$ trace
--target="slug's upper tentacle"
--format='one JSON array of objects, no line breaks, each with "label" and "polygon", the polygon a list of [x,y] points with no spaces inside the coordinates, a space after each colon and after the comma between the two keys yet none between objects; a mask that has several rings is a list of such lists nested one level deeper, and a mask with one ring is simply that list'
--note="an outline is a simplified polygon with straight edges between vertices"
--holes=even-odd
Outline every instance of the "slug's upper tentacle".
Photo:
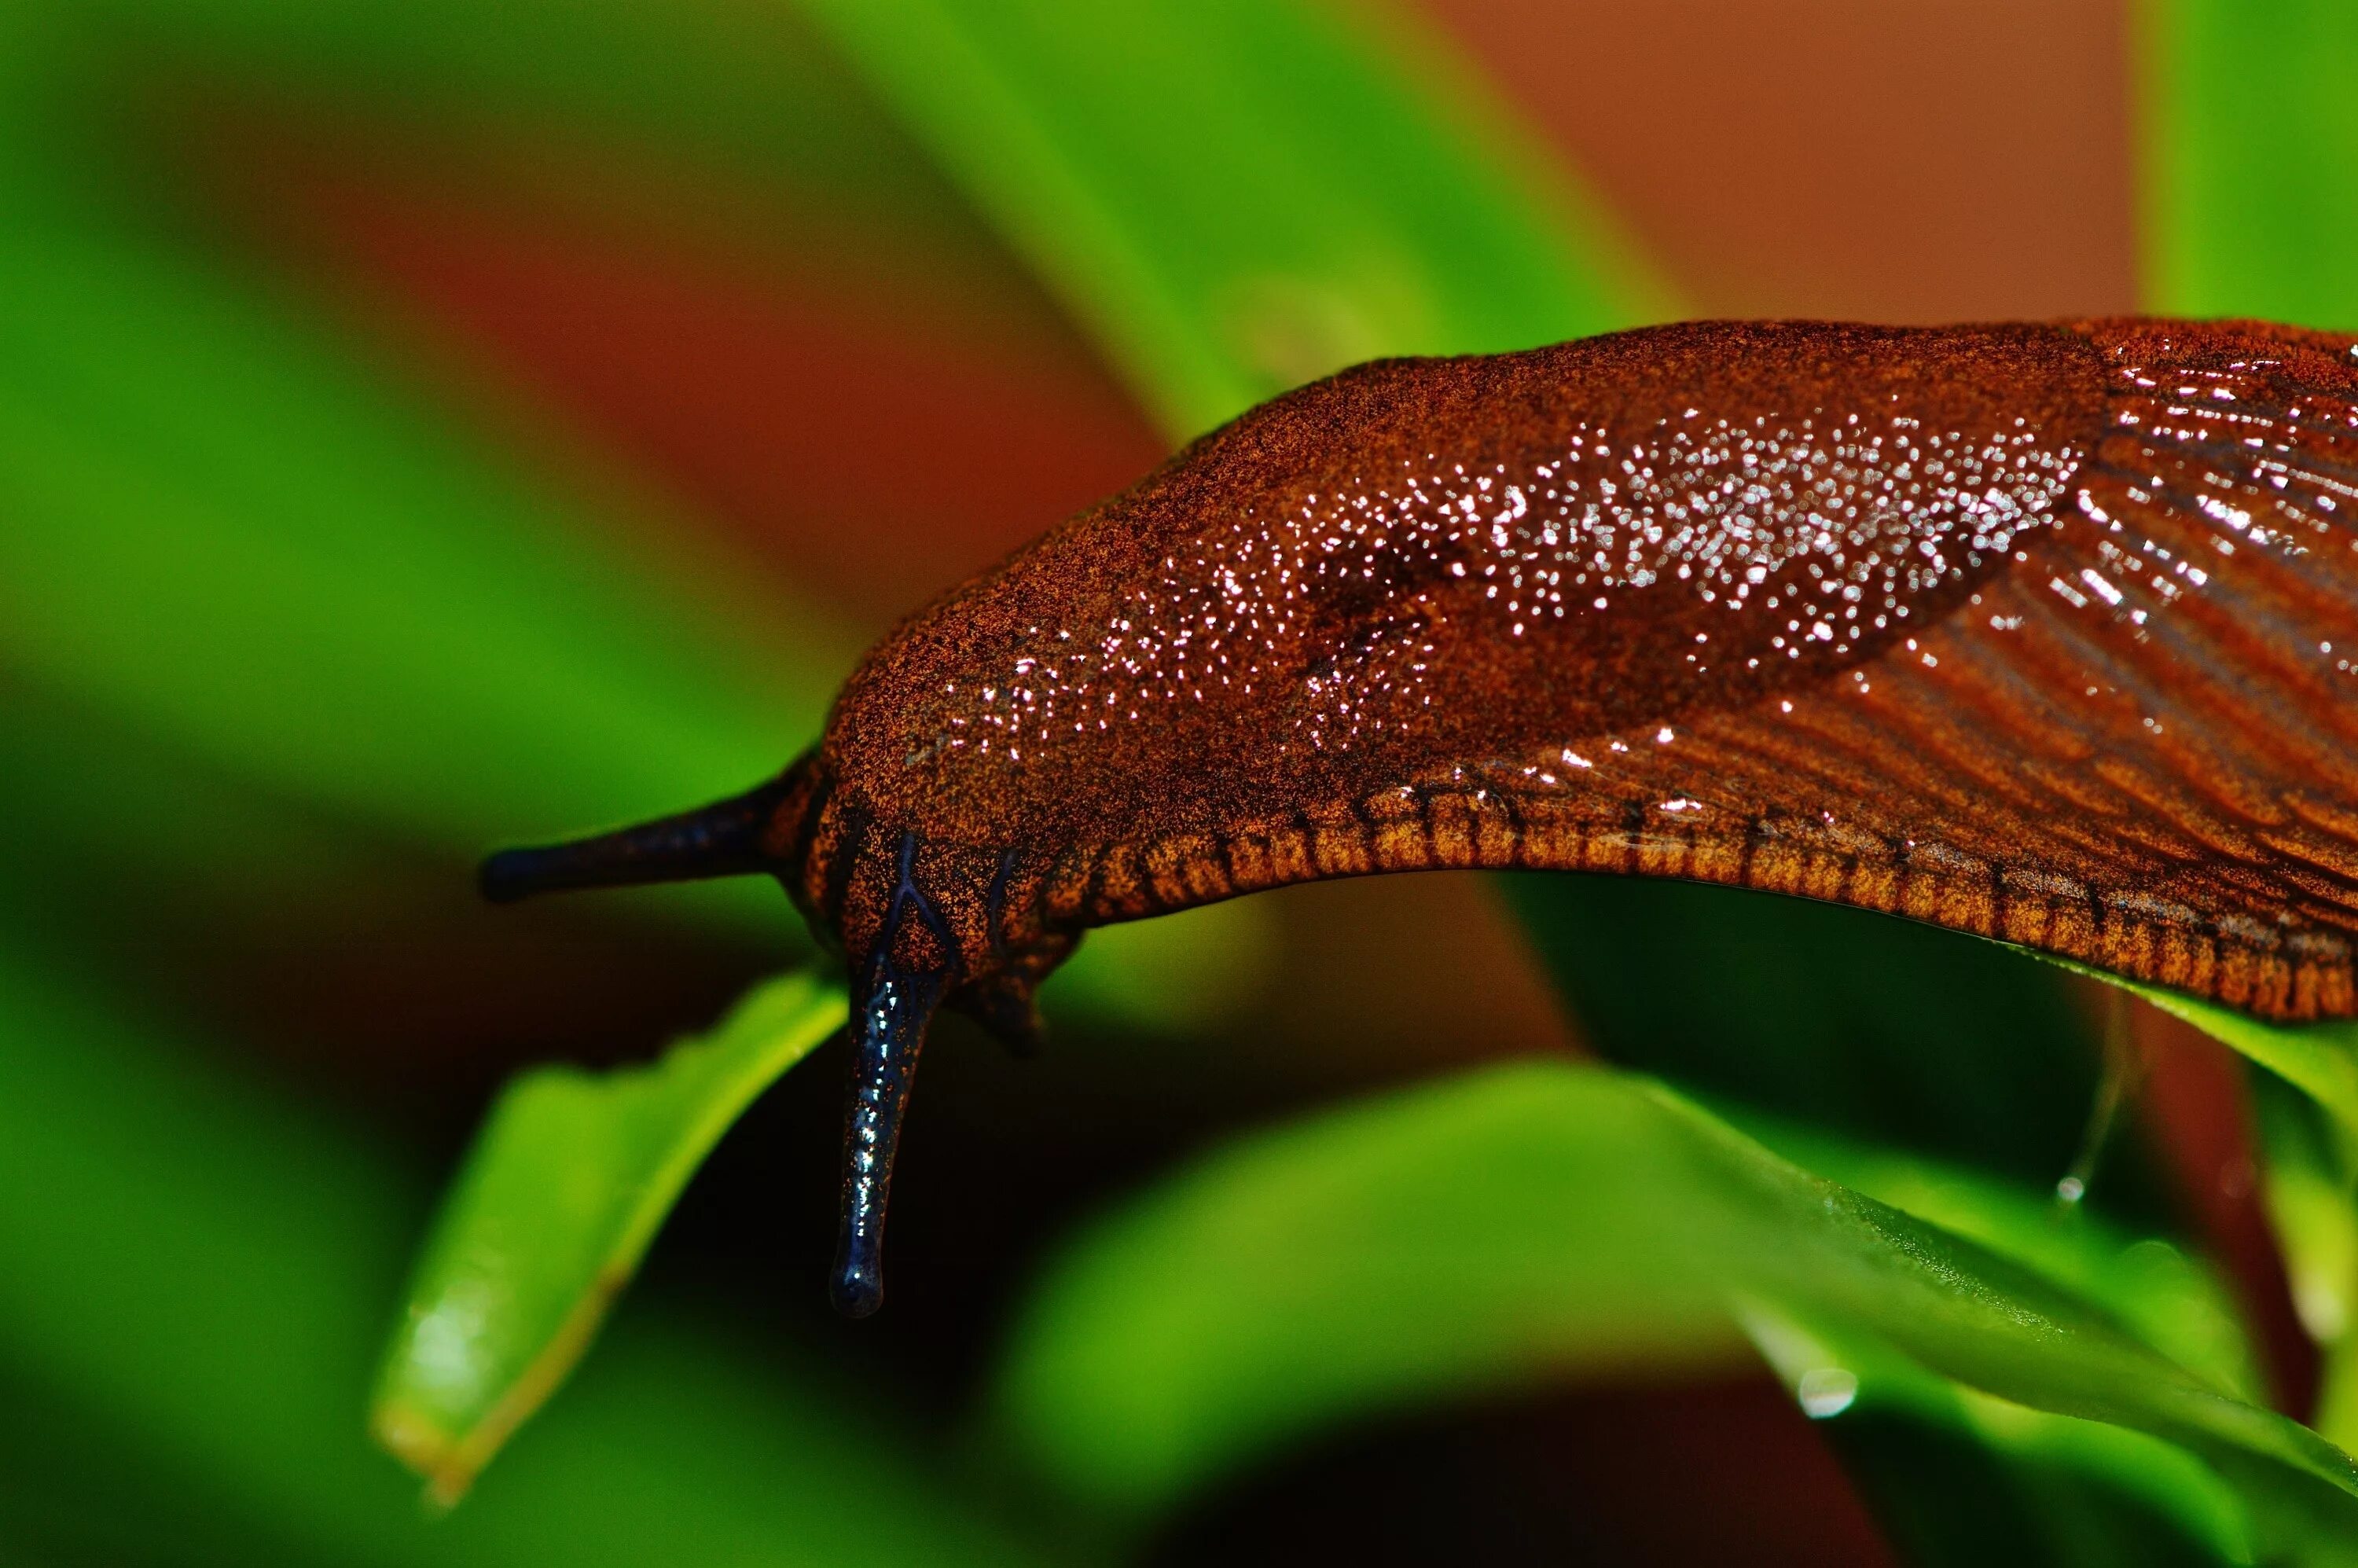
[{"label": "slug's upper tentacle", "polygon": [[506,903],[548,892],[663,882],[756,873],[775,869],[767,840],[795,784],[791,773],[742,794],[703,807],[594,838],[552,846],[508,849],[489,857],[479,869],[479,891],[492,903]]}]

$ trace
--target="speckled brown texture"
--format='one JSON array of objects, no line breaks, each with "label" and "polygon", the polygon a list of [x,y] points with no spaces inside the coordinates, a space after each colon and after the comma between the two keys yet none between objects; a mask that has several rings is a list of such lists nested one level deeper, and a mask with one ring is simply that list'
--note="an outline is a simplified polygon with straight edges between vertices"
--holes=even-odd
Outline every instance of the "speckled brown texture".
[{"label": "speckled brown texture", "polygon": [[1635,331],[1506,356],[1370,363],[1259,407],[902,624],[854,673],[815,752],[746,797],[590,844],[499,857],[485,869],[492,892],[771,870],[850,968],[857,1010],[838,1303],[862,1314],[881,1301],[881,1238],[892,1154],[928,1017],[945,1001],[1017,1038],[1033,1029],[1033,992],[1087,928],[1311,879],[1447,867],[1512,867],[1683,877],[1848,903],[2048,950],[2277,1020],[2353,1016],[2358,885],[2358,363],[2350,340],[2257,324],[2123,320],[1920,330],[1710,322]]},{"label": "speckled brown texture", "polygon": [[2358,925],[2358,724],[2348,660],[2358,649],[2358,367],[2344,340],[2259,326],[2121,321],[1919,330],[1712,322],[1627,333],[1513,355],[1366,365],[1258,408],[902,625],[848,684],[806,779],[772,829],[803,907],[857,959],[874,940],[900,834],[915,834],[917,875],[962,948],[957,1001],[1008,1017],[1079,929],[1314,877],[1443,866],[1517,866],[1687,876],[1848,902],[2026,943],[2281,1018],[2352,1012],[2348,933]]}]

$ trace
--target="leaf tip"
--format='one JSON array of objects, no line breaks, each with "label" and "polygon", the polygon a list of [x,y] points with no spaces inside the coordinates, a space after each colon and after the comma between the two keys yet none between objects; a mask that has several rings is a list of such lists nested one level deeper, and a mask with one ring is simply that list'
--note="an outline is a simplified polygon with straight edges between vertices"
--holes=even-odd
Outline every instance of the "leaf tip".
[{"label": "leaf tip", "polygon": [[481,1468],[481,1457],[468,1454],[467,1444],[416,1407],[397,1398],[380,1401],[372,1411],[369,1430],[376,1444],[426,1483],[422,1499],[428,1511],[437,1515],[449,1511],[462,1499]]}]

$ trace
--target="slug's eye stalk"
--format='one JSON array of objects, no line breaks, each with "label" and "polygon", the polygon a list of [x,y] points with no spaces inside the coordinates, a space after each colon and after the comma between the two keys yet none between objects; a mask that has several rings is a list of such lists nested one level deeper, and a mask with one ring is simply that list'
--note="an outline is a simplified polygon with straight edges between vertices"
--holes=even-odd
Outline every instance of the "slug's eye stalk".
[{"label": "slug's eye stalk", "polygon": [[882,914],[882,928],[873,949],[855,975],[851,1027],[853,1056],[847,1124],[838,1250],[830,1292],[834,1305],[847,1317],[872,1314],[882,1301],[882,1246],[892,1171],[913,1079],[928,1022],[962,967],[957,939],[916,876],[917,839],[913,833],[903,833],[898,846],[896,880]]},{"label": "slug's eye stalk", "polygon": [[942,996],[944,977],[939,970],[907,971],[881,951],[869,968],[852,1029],[853,1062],[848,1111],[839,1242],[830,1291],[833,1305],[847,1317],[871,1315],[882,1303],[882,1248],[891,1180],[914,1070],[928,1022]]},{"label": "slug's eye stalk", "polygon": [[691,811],[596,837],[553,846],[511,849],[490,856],[479,869],[478,884],[483,898],[503,904],[544,892],[669,882],[771,871],[775,865],[764,847],[765,833],[795,775],[790,773],[742,795]]}]

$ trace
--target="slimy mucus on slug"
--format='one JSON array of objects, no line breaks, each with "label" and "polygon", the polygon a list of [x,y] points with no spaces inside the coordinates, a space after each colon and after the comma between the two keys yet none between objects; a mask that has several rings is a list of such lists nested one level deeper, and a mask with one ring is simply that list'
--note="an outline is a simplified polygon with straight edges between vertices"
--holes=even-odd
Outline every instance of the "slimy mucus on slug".
[{"label": "slimy mucus on slug", "polygon": [[1449,867],[1519,867],[1683,877],[1847,903],[2015,942],[2278,1020],[2358,1012],[2358,361],[2350,340],[2261,324],[2125,320],[1910,330],[1820,324],[1700,323],[1634,331],[1509,355],[1368,363],[1258,407],[902,623],[850,677],[817,746],[771,784],[701,811],[578,844],[497,855],[483,869],[490,895],[759,871],[775,875],[853,978],[855,1055],[836,1301],[852,1314],[874,1309],[889,1174],[914,1062],[932,1011],[946,1003],[1015,1038],[1034,1030],[1033,990],[1089,927],[1318,878]]}]

